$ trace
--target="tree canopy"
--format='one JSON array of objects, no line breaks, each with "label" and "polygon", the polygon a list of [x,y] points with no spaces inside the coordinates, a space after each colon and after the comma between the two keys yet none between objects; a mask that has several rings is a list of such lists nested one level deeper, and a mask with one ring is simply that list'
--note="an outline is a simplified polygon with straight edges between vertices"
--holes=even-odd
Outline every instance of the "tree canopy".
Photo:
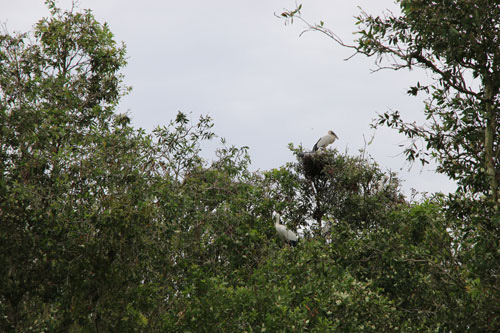
[{"label": "tree canopy", "polygon": [[[121,96],[128,91],[119,72],[126,63],[125,46],[117,43],[107,25],[99,23],[90,11],[63,11],[47,0],[51,15],[38,22],[28,34],[0,34],[0,330],[7,332],[32,331],[121,331],[125,332],[310,331],[374,332],[387,331],[498,331],[500,327],[499,238],[498,217],[492,193],[491,162],[497,175],[497,87],[488,93],[486,87],[496,72],[494,29],[498,29],[494,8],[488,13],[468,0],[436,3],[401,0],[402,16],[373,17],[362,12],[360,37],[355,51],[369,55],[406,54],[395,67],[424,66],[437,76],[435,85],[410,87],[410,92],[429,92],[431,99],[425,109],[433,123],[427,128],[404,123],[397,114],[382,115],[379,122],[428,141],[428,152],[407,151],[410,158],[437,158],[442,172],[461,181],[462,187],[457,193],[447,196],[436,192],[415,202],[403,196],[397,174],[383,170],[365,151],[355,155],[333,149],[310,152],[291,144],[289,148],[296,161],[266,171],[251,171],[249,149],[227,145],[223,139],[212,160],[201,158],[202,143],[217,138],[209,115],[193,120],[182,112],[150,133],[132,126],[128,115],[116,113]],[[292,248],[276,236],[272,214],[279,211],[286,226],[300,234],[299,244]],[[477,78],[484,89],[471,85],[463,86],[460,78],[471,79],[463,69],[478,65]],[[475,63],[484,48],[488,50],[486,63]],[[288,17],[300,15],[300,8],[283,14]],[[423,14],[430,15],[428,25],[420,21]],[[495,130],[489,147],[489,128]],[[309,27],[324,30],[324,23]]]}]

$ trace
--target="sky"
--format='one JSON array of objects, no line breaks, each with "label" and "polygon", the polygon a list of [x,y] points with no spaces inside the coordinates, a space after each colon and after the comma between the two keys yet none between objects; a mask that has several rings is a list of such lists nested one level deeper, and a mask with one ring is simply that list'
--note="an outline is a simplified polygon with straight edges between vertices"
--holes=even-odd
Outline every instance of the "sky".
[{"label": "sky", "polygon": [[[98,21],[107,22],[117,41],[123,41],[127,47],[128,65],[123,71],[126,84],[132,87],[131,93],[122,99],[117,112],[128,112],[134,125],[150,131],[157,126],[167,125],[179,111],[187,113],[194,122],[202,115],[209,115],[215,123],[214,131],[231,145],[249,147],[253,170],[269,170],[295,160],[288,148],[289,143],[311,149],[315,142],[332,129],[340,138],[332,146],[355,156],[375,136],[367,151],[383,169],[397,172],[403,180],[403,192],[409,196],[412,189],[422,192],[453,192],[456,186],[444,176],[435,173],[433,165],[422,168],[418,163],[410,167],[401,153],[406,139],[394,130],[381,128],[374,132],[369,126],[378,114],[391,110],[399,110],[405,120],[423,122],[424,98],[407,96],[406,92],[409,86],[429,79],[423,71],[380,71],[373,73],[375,59],[358,55],[346,61],[353,51],[337,45],[321,33],[309,32],[299,36],[305,26],[297,21],[290,25],[276,17],[285,9],[293,9],[298,2],[290,0],[176,0],[79,0],[78,8],[92,10]],[[353,41],[356,17],[362,9],[371,14],[379,14],[388,9],[398,13],[397,7],[392,0],[373,1],[303,0],[302,16],[312,23],[322,21],[345,41]],[[0,6],[0,23],[5,23],[9,31],[27,31],[48,12],[43,0],[4,1]],[[215,144],[205,146],[204,156],[211,157]],[[59,7],[71,9],[71,0],[59,0]]]}]

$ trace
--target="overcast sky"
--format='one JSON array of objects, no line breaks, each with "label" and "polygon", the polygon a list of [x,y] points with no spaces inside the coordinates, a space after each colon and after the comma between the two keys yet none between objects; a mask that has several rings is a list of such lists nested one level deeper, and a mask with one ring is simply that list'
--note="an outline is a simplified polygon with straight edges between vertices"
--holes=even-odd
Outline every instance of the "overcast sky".
[{"label": "overcast sky", "polygon": [[[310,32],[298,37],[304,26],[298,22],[288,26],[274,15],[295,7],[296,2],[291,0],[181,0],[79,0],[79,8],[91,8],[99,22],[107,22],[117,41],[122,41],[127,45],[128,65],[124,71],[125,82],[134,89],[120,103],[119,112],[128,112],[135,126],[150,130],[159,125],[166,125],[180,111],[191,113],[194,121],[202,114],[213,117],[217,134],[235,146],[249,146],[253,169],[268,170],[294,160],[287,147],[288,143],[302,144],[310,150],[318,138],[331,129],[340,137],[333,145],[341,151],[347,150],[354,155],[374,133],[369,124],[377,114],[391,109],[400,111],[405,119],[422,121],[423,100],[405,95],[407,88],[418,80],[427,80],[424,72],[383,71],[371,74],[374,59],[357,56],[348,61],[344,61],[352,52],[337,45],[322,34]],[[453,191],[455,187],[446,177],[434,173],[432,167],[421,168],[417,163],[409,172],[399,145],[405,143],[405,138],[388,129],[378,129],[368,151],[383,168],[398,172],[404,181],[403,190],[407,195],[412,187],[421,192]],[[311,22],[322,21],[346,41],[352,40],[356,28],[354,16],[359,13],[359,6],[369,13],[379,14],[387,8],[398,12],[392,0],[372,1],[304,0],[302,14]],[[6,23],[9,31],[27,31],[41,18],[49,14],[42,0],[1,1],[0,22]],[[58,1],[61,8],[70,8],[71,0]]]}]

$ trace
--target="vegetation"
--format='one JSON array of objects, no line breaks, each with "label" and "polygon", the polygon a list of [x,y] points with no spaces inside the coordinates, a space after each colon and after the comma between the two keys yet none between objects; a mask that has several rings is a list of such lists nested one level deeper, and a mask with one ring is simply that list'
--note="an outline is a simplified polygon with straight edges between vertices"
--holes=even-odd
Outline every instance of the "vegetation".
[{"label": "vegetation", "polygon": [[[426,108],[430,119],[439,119],[426,129],[402,122],[395,114],[382,116],[380,122],[427,141],[430,155],[440,162],[441,171],[460,181],[460,190],[451,195],[434,194],[415,203],[402,196],[397,175],[385,172],[366,155],[353,156],[328,149],[312,154],[290,145],[297,161],[265,172],[251,172],[247,149],[222,145],[211,162],[200,158],[200,144],[214,138],[211,118],[203,117],[193,124],[181,111],[172,122],[149,133],[133,128],[127,115],[114,113],[120,98],[127,90],[119,73],[125,64],[125,47],[117,44],[107,26],[96,21],[91,11],[71,12],[58,10],[53,1],[46,1],[52,14],[35,25],[33,33],[0,35],[0,330],[7,332],[36,331],[166,331],[170,332],[265,331],[363,332],[368,331],[500,331],[499,223],[492,175],[498,175],[497,87],[485,88],[496,80],[497,38],[491,37],[498,14],[468,1],[455,1],[453,6],[430,10],[431,2],[402,1],[402,17],[375,18],[364,14],[359,19],[364,25],[356,50],[369,55],[410,50],[401,66],[436,64],[438,80],[434,86],[416,88],[410,92],[430,91],[432,99]],[[475,63],[481,51],[464,42],[470,34],[484,37],[488,65],[476,72],[484,87],[473,94],[459,90],[462,65]],[[271,212],[278,210],[289,228],[302,232],[298,247],[289,247],[276,237]],[[420,23],[421,12],[447,16],[453,38],[439,40],[440,17],[429,20],[436,28]],[[409,148],[409,158],[428,156]],[[455,48],[463,50],[462,58],[452,58]],[[298,10],[285,13],[289,17],[301,14]],[[461,17],[457,11],[466,11],[472,14]]]}]

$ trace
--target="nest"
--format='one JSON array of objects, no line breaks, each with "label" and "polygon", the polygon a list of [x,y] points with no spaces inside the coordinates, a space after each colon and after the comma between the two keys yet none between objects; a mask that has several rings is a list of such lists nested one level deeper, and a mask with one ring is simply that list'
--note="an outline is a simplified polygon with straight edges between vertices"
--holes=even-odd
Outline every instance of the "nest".
[{"label": "nest", "polygon": [[326,164],[327,164],[324,158],[322,158],[322,154],[318,152],[306,152],[299,155],[304,169],[305,176],[308,178],[314,178],[320,176],[323,171]]}]

